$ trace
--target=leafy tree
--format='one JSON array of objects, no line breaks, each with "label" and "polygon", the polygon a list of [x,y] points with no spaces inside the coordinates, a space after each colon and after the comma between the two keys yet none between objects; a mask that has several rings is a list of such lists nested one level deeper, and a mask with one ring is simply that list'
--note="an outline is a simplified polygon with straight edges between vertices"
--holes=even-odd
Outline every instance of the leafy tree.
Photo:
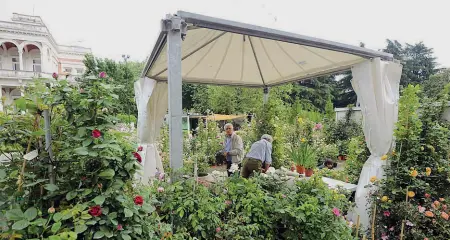
[{"label": "leafy tree", "polygon": [[119,103],[116,110],[116,113],[124,113],[133,115],[137,115],[137,109],[134,97],[134,82],[138,79],[141,72],[144,66],[143,62],[122,62],[118,63],[113,60],[109,59],[105,59],[97,58],[90,54],[88,54],[83,61],[86,67],[85,76],[97,76],[101,72],[106,72],[108,75],[114,82],[116,86],[122,86],[115,89],[114,93],[119,96]]},{"label": "leafy tree", "polygon": [[407,86],[409,84],[421,84],[431,76],[437,72],[437,64],[433,49],[426,47],[424,43],[420,42],[412,45],[407,43],[404,46],[394,39],[394,41],[387,39],[387,46],[383,51],[393,54],[395,58],[403,64],[403,68],[401,80],[400,84],[403,86]]},{"label": "leafy tree", "polygon": [[437,96],[442,90],[442,87],[450,83],[450,70],[446,69],[437,74],[433,75],[427,80],[424,81],[423,86],[423,91],[424,95],[430,98]]}]

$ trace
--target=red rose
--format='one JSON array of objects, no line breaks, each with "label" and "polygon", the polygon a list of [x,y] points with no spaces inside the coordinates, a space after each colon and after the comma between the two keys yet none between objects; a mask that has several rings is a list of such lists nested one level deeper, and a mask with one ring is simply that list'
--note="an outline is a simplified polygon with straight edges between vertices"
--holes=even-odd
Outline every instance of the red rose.
[{"label": "red rose", "polygon": [[56,81],[58,78],[58,74],[57,73],[53,73],[52,76]]},{"label": "red rose", "polygon": [[143,146],[139,146],[138,149],[138,151],[143,151]]},{"label": "red rose", "polygon": [[96,129],[92,131],[92,136],[93,138],[97,138],[101,137],[101,132],[97,129]]},{"label": "red rose", "polygon": [[425,192],[425,197],[428,198],[431,196],[430,194],[426,193]]},{"label": "red rose", "polygon": [[142,196],[136,196],[134,199],[134,203],[137,205],[142,206],[144,202],[144,200]]},{"label": "red rose", "polygon": [[136,158],[139,163],[142,163],[142,158],[139,153],[135,152],[133,152],[134,157]]},{"label": "red rose", "polygon": [[89,211],[87,212],[92,216],[97,217],[101,215],[102,214],[102,210],[100,206],[98,205],[96,206],[90,207]]},{"label": "red rose", "polygon": [[99,73],[99,78],[106,78],[106,73],[102,71],[102,72]]},{"label": "red rose", "polygon": [[117,230],[121,231],[122,229],[123,231],[123,226],[120,224],[117,225]]}]

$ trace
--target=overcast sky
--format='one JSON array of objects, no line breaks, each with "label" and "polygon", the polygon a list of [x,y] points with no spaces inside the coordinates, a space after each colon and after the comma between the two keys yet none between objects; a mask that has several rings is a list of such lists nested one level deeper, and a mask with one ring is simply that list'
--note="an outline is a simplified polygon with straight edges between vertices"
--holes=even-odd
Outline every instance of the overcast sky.
[{"label": "overcast sky", "polygon": [[174,13],[178,10],[182,10],[289,31],[301,34],[354,45],[364,42],[367,48],[380,49],[384,47],[386,38],[412,43],[422,41],[428,46],[433,48],[440,64],[450,68],[450,35],[447,30],[450,19],[448,12],[450,2],[443,0],[373,0],[369,1],[359,0],[212,0],[68,0],[0,0],[0,20],[10,20],[13,12],[41,16],[58,43],[90,47],[95,55],[120,60],[122,54],[129,54],[132,60],[145,60],[152,48],[160,28],[160,19],[168,13]]}]

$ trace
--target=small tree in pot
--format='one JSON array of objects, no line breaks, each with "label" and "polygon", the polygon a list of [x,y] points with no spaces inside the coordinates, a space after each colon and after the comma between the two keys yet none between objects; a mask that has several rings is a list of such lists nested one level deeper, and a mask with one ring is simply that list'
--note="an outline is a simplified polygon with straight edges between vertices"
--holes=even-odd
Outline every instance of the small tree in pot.
[{"label": "small tree in pot", "polygon": [[305,175],[306,177],[310,177],[313,173],[313,169],[317,166],[318,161],[317,158],[317,154],[314,148],[313,148],[307,143],[302,143],[300,146],[300,153],[303,163],[304,168],[305,166]]}]

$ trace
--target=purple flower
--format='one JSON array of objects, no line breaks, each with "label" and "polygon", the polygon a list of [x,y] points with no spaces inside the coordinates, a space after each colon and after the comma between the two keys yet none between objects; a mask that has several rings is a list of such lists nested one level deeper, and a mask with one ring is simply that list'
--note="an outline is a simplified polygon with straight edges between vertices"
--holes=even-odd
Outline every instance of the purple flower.
[{"label": "purple flower", "polygon": [[99,73],[99,78],[106,78],[106,73],[102,71],[102,72]]},{"label": "purple flower", "polygon": [[164,173],[160,173],[159,176],[159,180],[164,180],[165,174]]},{"label": "purple flower", "polygon": [[57,73],[53,73],[52,76],[56,81],[58,78],[58,74]]}]

